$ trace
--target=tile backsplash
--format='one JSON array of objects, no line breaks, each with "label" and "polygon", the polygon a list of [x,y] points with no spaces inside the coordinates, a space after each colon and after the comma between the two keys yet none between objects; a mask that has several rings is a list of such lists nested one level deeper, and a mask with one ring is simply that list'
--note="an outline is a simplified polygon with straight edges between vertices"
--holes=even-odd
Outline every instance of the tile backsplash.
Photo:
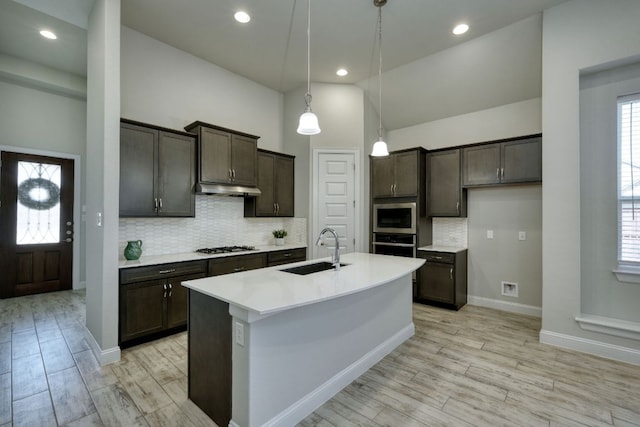
[{"label": "tile backsplash", "polygon": [[128,240],[143,240],[143,256],[190,252],[198,248],[231,245],[264,245],[273,244],[272,229],[283,228],[288,231],[287,243],[306,243],[307,222],[306,218],[244,218],[244,203],[242,198],[205,195],[196,195],[196,218],[120,218],[119,224],[120,258],[123,259],[123,251]]},{"label": "tile backsplash", "polygon": [[432,222],[433,240],[433,245],[459,246],[464,247],[468,247],[468,231],[467,218],[433,218]]}]

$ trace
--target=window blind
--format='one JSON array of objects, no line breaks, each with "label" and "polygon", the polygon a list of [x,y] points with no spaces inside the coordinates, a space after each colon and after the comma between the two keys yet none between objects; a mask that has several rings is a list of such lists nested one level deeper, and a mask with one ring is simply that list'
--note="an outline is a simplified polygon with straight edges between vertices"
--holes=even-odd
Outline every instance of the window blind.
[{"label": "window blind", "polygon": [[618,98],[618,228],[619,232],[618,257],[619,263],[640,265],[640,93]]}]

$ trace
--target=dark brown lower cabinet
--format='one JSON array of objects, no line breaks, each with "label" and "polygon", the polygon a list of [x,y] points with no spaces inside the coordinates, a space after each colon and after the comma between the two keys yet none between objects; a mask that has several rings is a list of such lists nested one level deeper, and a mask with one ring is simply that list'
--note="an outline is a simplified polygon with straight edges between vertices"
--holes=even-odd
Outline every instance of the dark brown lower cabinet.
[{"label": "dark brown lower cabinet", "polygon": [[126,346],[173,331],[186,328],[187,323],[188,291],[182,285],[183,281],[206,277],[207,261],[197,261],[122,269],[120,271],[120,287],[119,340],[120,344]]},{"label": "dark brown lower cabinet", "polygon": [[266,253],[256,253],[258,254],[232,256],[210,259],[209,261],[208,276],[214,276],[251,270],[266,267]]},{"label": "dark brown lower cabinet", "polygon": [[460,308],[467,303],[467,251],[463,250],[454,253],[417,250],[417,256],[426,260],[424,265],[418,271],[416,287],[414,298],[417,302],[430,303],[456,309]]}]

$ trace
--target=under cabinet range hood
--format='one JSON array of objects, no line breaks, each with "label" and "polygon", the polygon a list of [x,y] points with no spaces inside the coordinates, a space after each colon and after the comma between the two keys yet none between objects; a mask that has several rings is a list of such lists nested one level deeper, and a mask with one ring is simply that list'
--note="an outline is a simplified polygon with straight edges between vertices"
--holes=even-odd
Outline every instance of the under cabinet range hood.
[{"label": "under cabinet range hood", "polygon": [[223,196],[250,197],[260,196],[262,193],[257,187],[253,187],[233,185],[224,184],[202,183],[196,183],[196,194],[206,194]]}]

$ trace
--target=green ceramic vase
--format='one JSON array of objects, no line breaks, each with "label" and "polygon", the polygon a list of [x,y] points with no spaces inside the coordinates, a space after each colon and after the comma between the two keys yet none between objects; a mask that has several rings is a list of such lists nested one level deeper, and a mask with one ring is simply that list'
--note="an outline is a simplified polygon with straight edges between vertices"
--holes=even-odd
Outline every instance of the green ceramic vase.
[{"label": "green ceramic vase", "polygon": [[134,240],[132,241],[128,241],[127,245],[124,250],[124,255],[127,260],[137,260],[141,256],[142,250],[142,240]]}]

